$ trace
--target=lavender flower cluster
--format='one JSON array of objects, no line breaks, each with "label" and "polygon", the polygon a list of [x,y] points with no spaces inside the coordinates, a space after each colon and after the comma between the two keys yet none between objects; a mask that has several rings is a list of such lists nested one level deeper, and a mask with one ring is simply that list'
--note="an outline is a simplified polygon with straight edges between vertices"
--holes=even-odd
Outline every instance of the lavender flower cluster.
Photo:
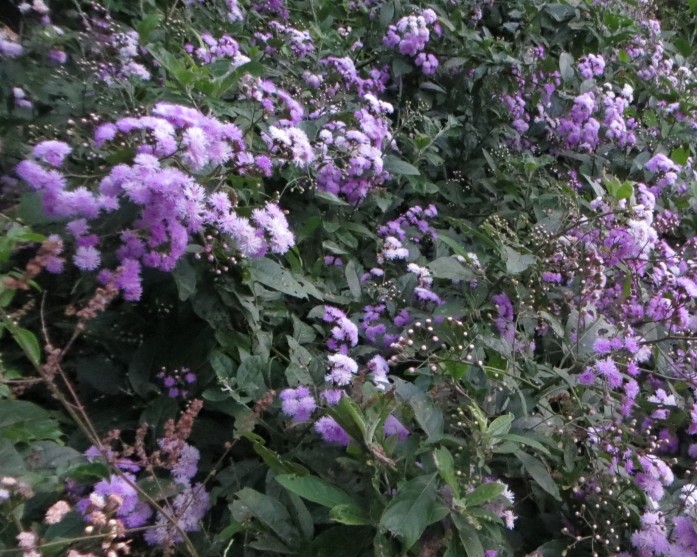
[{"label": "lavender flower cluster", "polygon": [[[151,116],[125,118],[99,126],[94,135],[95,146],[102,149],[117,138],[134,141],[136,154],[132,164],[118,164],[102,179],[96,192],[83,185],[71,188],[62,166],[73,149],[62,141],[48,141],[37,144],[32,151],[32,157],[21,162],[15,171],[29,186],[40,194],[45,211],[52,216],[68,220],[66,230],[74,245],[73,263],[82,271],[98,271],[102,283],[111,283],[120,289],[127,300],[138,300],[141,295],[141,270],[145,266],[170,272],[184,254],[192,235],[211,229],[222,234],[244,257],[259,257],[268,252],[283,254],[292,246],[295,240],[283,212],[274,202],[254,210],[251,219],[237,214],[234,202],[223,192],[208,193],[193,175],[207,167],[225,165],[240,175],[264,171],[267,157],[253,155],[248,151],[240,129],[235,125],[221,122],[194,109],[160,102],[153,108]],[[107,246],[94,231],[102,215],[116,211],[125,206],[137,207],[139,215],[119,234],[120,246]],[[113,255],[117,259],[116,268],[107,267]],[[52,270],[61,271],[57,264]]]},{"label": "lavender flower cluster", "polygon": [[432,32],[437,36],[441,34],[441,30],[436,13],[428,7],[418,14],[403,17],[394,25],[389,26],[383,41],[386,46],[394,48],[401,54],[412,58],[415,64],[419,67],[425,75],[430,76],[435,73],[439,65],[438,59],[433,54],[425,52],[425,48],[431,37]]}]

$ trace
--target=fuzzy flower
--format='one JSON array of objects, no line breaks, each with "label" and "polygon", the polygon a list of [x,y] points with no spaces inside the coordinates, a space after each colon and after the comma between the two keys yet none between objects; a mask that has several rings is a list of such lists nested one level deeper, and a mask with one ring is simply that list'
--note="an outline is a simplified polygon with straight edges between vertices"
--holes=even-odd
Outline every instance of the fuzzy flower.
[{"label": "fuzzy flower", "polygon": [[389,367],[386,360],[381,355],[376,355],[368,361],[367,366],[372,374],[372,379],[374,383],[380,390],[384,390],[389,385],[389,381],[387,375],[389,372]]},{"label": "fuzzy flower", "polygon": [[330,370],[326,377],[326,382],[331,382],[339,386],[345,386],[351,383],[354,375],[358,373],[358,364],[351,358],[342,354],[334,354],[327,357],[330,363]]},{"label": "fuzzy flower", "polygon": [[65,158],[73,150],[66,142],[49,140],[38,143],[32,150],[32,155],[36,158],[54,167],[61,167]]},{"label": "fuzzy flower", "polygon": [[400,442],[406,440],[409,434],[409,430],[393,415],[389,415],[385,420],[384,425],[384,432],[386,437],[395,436]]},{"label": "fuzzy flower", "polygon": [[407,249],[403,247],[402,243],[396,238],[392,236],[387,236],[384,241],[381,253],[382,258],[390,260],[404,259],[408,257],[409,253]]},{"label": "fuzzy flower", "polygon": [[279,396],[281,403],[282,412],[287,416],[293,419],[294,423],[299,423],[307,421],[317,406],[315,399],[312,395],[307,387],[302,386],[294,389],[284,389]]},{"label": "fuzzy flower", "polygon": [[323,416],[315,423],[314,427],[315,431],[319,434],[326,443],[335,444],[346,446],[351,442],[350,438],[344,429],[330,416]]},{"label": "fuzzy flower", "polygon": [[44,522],[49,525],[58,524],[71,509],[70,505],[67,502],[60,500],[50,507],[47,511],[45,515]]}]

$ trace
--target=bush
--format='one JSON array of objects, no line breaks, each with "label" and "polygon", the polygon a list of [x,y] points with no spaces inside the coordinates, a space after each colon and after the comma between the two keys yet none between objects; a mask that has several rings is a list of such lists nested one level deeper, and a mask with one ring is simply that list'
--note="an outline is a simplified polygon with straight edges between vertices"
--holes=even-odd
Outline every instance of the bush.
[{"label": "bush", "polygon": [[695,120],[694,3],[659,6],[645,2],[498,0],[409,4],[391,1],[238,0],[60,1],[17,1],[0,28],[0,171],[2,175],[0,425],[0,550],[12,555],[241,555],[478,557],[539,556],[697,556],[697,487],[691,481],[697,449],[697,314]]}]

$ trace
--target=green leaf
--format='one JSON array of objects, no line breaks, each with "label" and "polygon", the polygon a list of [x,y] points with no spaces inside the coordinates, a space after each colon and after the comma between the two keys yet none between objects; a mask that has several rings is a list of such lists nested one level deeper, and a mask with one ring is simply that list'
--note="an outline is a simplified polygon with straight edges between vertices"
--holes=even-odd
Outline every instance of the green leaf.
[{"label": "green leaf", "polygon": [[515,275],[524,272],[527,268],[536,263],[536,257],[530,254],[522,254],[507,246],[504,246],[504,256],[506,263],[506,269],[508,273]]},{"label": "green leaf", "polygon": [[94,356],[76,359],[74,363],[78,378],[82,381],[90,385],[98,391],[110,395],[114,395],[118,393],[123,386],[121,370],[115,365],[114,361],[103,355]]},{"label": "green leaf", "polygon": [[513,414],[509,413],[498,417],[491,422],[488,427],[487,432],[491,437],[496,437],[507,434],[510,429],[512,423],[514,418]]},{"label": "green leaf", "polygon": [[248,262],[248,267],[251,273],[253,280],[280,292],[298,298],[307,298],[307,292],[299,282],[286,270],[273,260],[266,258],[260,259]]},{"label": "green leaf", "polygon": [[20,476],[26,473],[24,462],[21,456],[14,447],[12,442],[0,436],[0,475],[5,476]]},{"label": "green leaf", "polygon": [[360,510],[356,501],[351,496],[341,489],[318,477],[309,475],[301,476],[293,474],[285,474],[274,477],[276,481],[285,488],[303,498],[326,507],[334,507],[340,505],[348,505]]},{"label": "green leaf", "polygon": [[379,18],[380,24],[383,28],[387,28],[393,19],[395,15],[395,6],[393,2],[386,2],[381,6]]},{"label": "green leaf", "polygon": [[384,160],[384,169],[388,172],[395,175],[414,176],[419,176],[420,172],[416,167],[392,155],[387,155]]},{"label": "green leaf", "polygon": [[343,505],[338,505],[330,509],[329,515],[331,520],[343,524],[353,526],[368,525],[372,524],[368,516],[357,507],[355,505],[351,505],[341,504]]},{"label": "green leaf", "polygon": [[[507,433],[509,434],[503,434],[496,437],[499,440],[506,442],[510,442],[515,443],[532,447],[547,455],[551,454],[548,449],[538,441],[527,436],[515,434]],[[493,452],[497,452],[495,448]]]},{"label": "green leaf", "polygon": [[392,72],[394,77],[399,77],[412,71],[413,69],[412,65],[401,58],[396,57],[392,59]]},{"label": "green leaf", "polygon": [[445,447],[440,447],[433,452],[433,459],[441,477],[452,489],[455,497],[459,497],[459,485],[455,470],[453,457],[449,450]]},{"label": "green leaf", "polygon": [[40,363],[41,351],[39,343],[35,335],[31,331],[11,324],[8,328],[11,334],[19,346],[21,347],[25,354],[32,364],[37,365]]},{"label": "green leaf", "polygon": [[454,512],[451,515],[452,520],[458,531],[459,537],[465,551],[468,557],[484,557],[484,549],[479,538],[477,530],[460,515]]},{"label": "green leaf", "polygon": [[300,536],[297,530],[292,524],[290,515],[287,509],[277,500],[250,488],[244,488],[236,493],[238,500],[232,504],[233,510],[233,516],[248,513],[255,517],[263,524],[272,530],[278,537],[290,546],[294,546],[299,542]]},{"label": "green leaf", "polygon": [[427,394],[412,384],[395,378],[398,396],[407,402],[414,412],[414,416],[421,427],[427,435],[427,439],[429,443],[433,443],[442,438],[444,421],[442,412],[439,407],[431,400]]},{"label": "green leaf", "polygon": [[432,511],[437,499],[437,474],[431,474],[417,477],[401,485],[397,493],[389,502],[380,520],[380,525],[402,539],[406,550],[412,547],[418,540],[429,525],[434,522],[435,515]]},{"label": "green leaf", "polygon": [[606,187],[608,191],[611,196],[618,200],[627,199],[631,197],[633,193],[633,188],[632,183],[628,181],[620,182],[619,179],[613,177],[612,179],[608,179],[605,183]]},{"label": "green leaf", "polygon": [[441,257],[427,264],[433,276],[437,278],[460,281],[465,280],[469,281],[473,279],[474,275],[471,270],[467,268],[454,257]]},{"label": "green leaf", "polygon": [[330,192],[322,191],[315,191],[315,197],[319,199],[327,202],[333,205],[342,206],[346,206],[350,207],[350,204],[345,201],[334,194]]},{"label": "green leaf", "polygon": [[136,29],[139,35],[140,40],[140,44],[146,44],[149,42],[149,38],[152,32],[160,25],[162,18],[162,14],[155,12],[147,15],[136,25]]},{"label": "green leaf", "polygon": [[566,52],[562,52],[559,59],[559,64],[560,72],[562,79],[566,82],[573,80],[574,76],[573,63],[574,65],[574,59],[572,55]]},{"label": "green leaf", "polygon": [[285,375],[288,381],[291,386],[304,385],[312,385],[314,382],[309,367],[313,359],[312,354],[297,342],[293,337],[286,336],[290,351],[290,363],[286,369]]},{"label": "green leaf", "polygon": [[679,147],[672,150],[670,156],[671,160],[677,164],[682,166],[686,164],[690,154],[689,150],[683,147]]},{"label": "green leaf", "polygon": [[181,258],[172,272],[173,277],[177,286],[180,301],[187,301],[196,290],[197,276],[194,267],[190,264],[186,258]]},{"label": "green leaf", "polygon": [[4,437],[15,442],[26,442],[51,439],[56,440],[60,438],[62,434],[60,430],[58,421],[53,418],[50,413],[37,405],[27,401],[6,399],[0,401],[0,437]]},{"label": "green leaf", "polygon": [[259,397],[266,389],[263,371],[265,367],[265,360],[260,356],[248,356],[242,360],[237,370],[237,381],[238,387],[252,397],[255,398]]},{"label": "green leaf", "polygon": [[527,472],[542,489],[551,495],[557,500],[561,500],[559,490],[546,467],[541,461],[534,457],[523,451],[516,451],[515,454],[520,461]]},{"label": "green leaf", "polygon": [[[278,474],[289,474],[304,475],[309,472],[301,465],[287,461],[275,452],[265,446],[260,442],[256,442],[253,446],[255,451],[269,468]],[[242,436],[247,437],[252,434],[249,432],[243,432]]]},{"label": "green leaf", "polygon": [[300,320],[295,314],[291,315],[293,326],[293,338],[299,345],[310,343],[316,339],[316,331],[309,325]]},{"label": "green leaf", "polygon": [[345,275],[349,289],[354,300],[360,300],[362,292],[358,271],[358,266],[352,258],[346,265],[345,270]]},{"label": "green leaf", "polygon": [[471,492],[466,495],[465,499],[467,506],[481,506],[481,505],[491,501],[500,495],[504,491],[505,487],[504,485],[498,482],[493,482],[491,483],[483,483],[478,486]]}]

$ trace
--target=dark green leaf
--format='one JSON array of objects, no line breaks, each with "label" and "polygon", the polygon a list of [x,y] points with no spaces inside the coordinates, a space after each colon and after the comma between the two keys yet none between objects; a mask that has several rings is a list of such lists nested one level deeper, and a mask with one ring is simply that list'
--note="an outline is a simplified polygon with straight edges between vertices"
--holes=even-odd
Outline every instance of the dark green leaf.
[{"label": "dark green leaf", "polygon": [[387,155],[384,160],[384,169],[394,175],[416,176],[420,176],[420,171],[412,165],[392,155]]},{"label": "dark green leaf", "polygon": [[344,491],[328,482],[316,476],[307,475],[303,476],[285,474],[276,476],[275,480],[285,488],[303,498],[326,507],[334,507],[340,505],[348,505],[360,510],[355,500]]},{"label": "dark green leaf", "polygon": [[484,557],[484,549],[479,538],[477,530],[460,515],[453,512],[451,515],[453,522],[457,528],[460,540],[468,557]]},{"label": "dark green leaf", "polygon": [[298,298],[307,298],[307,292],[299,282],[286,270],[273,260],[267,258],[263,258],[252,261],[248,261],[248,265],[252,275],[253,280],[280,292]]},{"label": "dark green leaf", "polygon": [[397,493],[389,502],[380,520],[380,525],[402,539],[406,550],[410,548],[418,541],[427,526],[433,522],[432,509],[437,499],[437,474],[432,474],[417,477],[401,485]]},{"label": "dark green leaf", "polygon": [[573,68],[574,60],[573,56],[566,52],[562,52],[560,56],[559,61],[560,73],[563,80],[567,82],[572,80],[574,77],[574,72]]},{"label": "dark green leaf", "polygon": [[290,546],[296,546],[300,539],[299,531],[292,525],[291,517],[285,506],[275,499],[250,488],[244,488],[236,493],[238,500],[233,503],[233,515],[247,512],[256,518],[263,524],[269,528],[284,542]]},{"label": "dark green leaf", "polygon": [[433,276],[437,278],[460,281],[465,280],[469,281],[473,279],[474,275],[471,270],[464,266],[454,257],[441,257],[427,264]]},{"label": "dark green leaf", "polygon": [[483,504],[491,501],[503,493],[505,487],[502,483],[496,482],[490,483],[483,483],[479,485],[471,492],[466,495],[465,499],[467,506],[480,506]]},{"label": "dark green leaf", "polygon": [[516,451],[515,454],[520,461],[525,469],[539,486],[545,491],[551,495],[557,500],[561,500],[559,490],[546,467],[541,461],[534,457],[523,451]]}]

